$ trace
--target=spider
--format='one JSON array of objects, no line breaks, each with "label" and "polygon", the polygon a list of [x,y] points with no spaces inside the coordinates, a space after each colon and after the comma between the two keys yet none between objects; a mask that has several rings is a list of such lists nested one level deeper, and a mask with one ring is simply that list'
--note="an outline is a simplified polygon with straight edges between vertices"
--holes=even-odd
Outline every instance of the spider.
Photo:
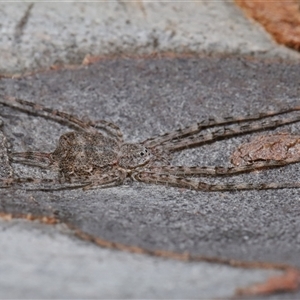
[{"label": "spider", "polygon": [[[52,152],[25,152],[11,153],[9,158],[12,162],[25,164],[48,169],[55,170],[58,174],[57,179],[21,178],[0,178],[0,187],[8,187],[15,184],[32,183],[47,183],[51,185],[59,184],[60,188],[81,188],[85,190],[93,188],[102,188],[120,185],[129,178],[138,181],[153,184],[163,184],[203,191],[220,191],[287,188],[294,187],[300,187],[299,183],[273,183],[251,184],[247,183],[235,184],[208,184],[194,177],[199,176],[217,176],[232,175],[272,167],[278,167],[295,162],[300,159],[290,157],[278,159],[270,154],[266,159],[256,146],[258,142],[252,142],[250,149],[257,149],[255,158],[250,156],[244,150],[250,146],[241,146],[232,156],[233,167],[206,167],[198,166],[190,167],[170,165],[170,155],[174,152],[190,147],[196,147],[214,141],[247,133],[269,129],[296,122],[300,120],[300,107],[288,108],[282,111],[262,113],[253,116],[231,117],[217,119],[209,118],[191,126],[147,139],[140,143],[124,143],[122,132],[118,126],[105,120],[95,121],[84,121],[72,115],[45,107],[25,100],[6,96],[0,98],[0,103],[7,106],[32,114],[63,123],[77,130],[68,132],[60,136],[56,149]],[[294,112],[292,116],[283,115]],[[261,140],[261,144],[265,141]]]}]

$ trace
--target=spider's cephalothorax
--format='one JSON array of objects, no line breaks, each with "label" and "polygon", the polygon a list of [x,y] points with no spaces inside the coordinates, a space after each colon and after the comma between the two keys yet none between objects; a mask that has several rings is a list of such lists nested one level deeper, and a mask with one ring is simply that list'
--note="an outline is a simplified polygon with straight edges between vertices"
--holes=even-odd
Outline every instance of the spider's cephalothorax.
[{"label": "spider's cephalothorax", "polygon": [[123,144],[120,148],[118,160],[118,165],[121,167],[129,169],[135,169],[135,168],[143,166],[150,162],[152,155],[149,149],[147,149],[144,145],[140,144],[131,144],[127,143],[129,144]]},{"label": "spider's cephalothorax", "polygon": [[[288,108],[284,111],[264,113],[258,115],[242,117],[228,117],[216,120],[211,118],[188,127],[148,139],[137,144],[124,143],[121,130],[114,124],[103,120],[86,122],[66,113],[55,111],[27,101],[10,97],[0,98],[0,104],[15,108],[42,117],[66,124],[76,130],[62,135],[59,140],[57,148],[51,153],[34,152],[10,153],[12,162],[28,164],[43,168],[50,168],[56,170],[58,174],[58,178],[51,181],[37,178],[0,178],[0,187],[5,187],[15,184],[37,183],[42,184],[46,181],[51,191],[51,185],[59,185],[63,188],[83,187],[88,188],[115,186],[121,184],[129,177],[135,180],[147,183],[165,184],[205,191],[217,191],[284,188],[300,187],[300,183],[271,183],[251,184],[247,183],[233,184],[209,184],[194,178],[201,176],[219,176],[230,175],[253,171],[258,169],[282,166],[300,161],[299,149],[300,139],[294,136],[281,134],[261,137],[248,144],[242,145],[233,155],[232,160],[234,165],[230,167],[206,167],[200,166],[188,167],[171,165],[170,158],[172,153],[188,147],[197,147],[209,142],[247,133],[265,130],[300,121],[300,107]],[[281,149],[278,157],[277,149]],[[288,147],[289,151],[284,150]]]}]

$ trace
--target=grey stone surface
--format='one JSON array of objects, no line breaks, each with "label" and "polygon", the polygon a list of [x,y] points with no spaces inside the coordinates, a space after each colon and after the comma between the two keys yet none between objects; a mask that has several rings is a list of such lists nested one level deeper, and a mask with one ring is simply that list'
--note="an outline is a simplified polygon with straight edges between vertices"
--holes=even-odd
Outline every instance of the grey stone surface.
[{"label": "grey stone surface", "polygon": [[15,3],[1,3],[0,12],[0,73],[10,73],[29,71],[33,69],[48,68],[54,64],[80,64],[86,55],[152,54],[153,52],[198,53],[226,53],[245,54],[268,57],[274,56],[293,59],[299,59],[299,54],[276,44],[268,34],[257,24],[246,19],[241,11],[230,1],[217,1],[171,2],[163,3],[158,1],[150,2],[103,1],[94,3],[85,3],[74,1],[70,3],[58,3],[36,2],[32,5],[26,1]]},{"label": "grey stone surface", "polygon": [[[10,74],[48,67],[54,64],[80,64],[86,55],[150,54],[156,52],[216,54],[243,54],[270,59],[267,63],[241,59],[225,59],[222,55],[211,60],[133,60],[114,60],[101,62],[97,65],[73,71],[68,70],[37,75],[22,79],[0,80],[0,93],[17,96],[85,117],[110,120],[120,125],[128,141],[139,141],[150,136],[177,128],[211,115],[246,114],[293,105],[299,100],[299,53],[277,46],[260,26],[247,20],[231,2],[159,3],[130,2],[82,3],[33,3],[0,3],[0,74]],[[0,191],[0,211],[53,215],[90,233],[106,239],[149,248],[179,251],[246,259],[286,262],[299,265],[299,191],[295,190],[212,193],[196,192],[169,187],[130,183],[123,186],[105,190],[83,191],[43,192],[8,189]],[[14,220],[0,223],[1,260],[0,265],[0,298],[7,298],[195,298],[230,297],[235,289],[264,279],[271,274],[264,271],[253,271],[201,263],[184,263],[102,249],[77,239],[61,225],[52,227],[40,224]],[[15,151],[34,150],[53,151],[59,135],[69,129],[53,122],[31,116],[0,106],[0,113],[4,121],[4,132]],[[236,146],[251,137],[244,136],[189,150],[174,157],[174,163],[227,165],[229,155]],[[241,181],[297,180],[298,166],[294,165],[283,169],[234,178]],[[53,176],[38,170],[13,165],[18,176]],[[265,299],[299,299],[298,293],[272,296]],[[299,132],[299,124],[278,129]],[[286,64],[275,61],[275,56],[295,61]]]},{"label": "grey stone surface", "polygon": [[246,286],[266,279],[278,273],[273,271],[251,270],[245,270],[203,263],[192,264],[146,256],[104,249],[73,238],[72,234],[62,225],[49,226],[38,223],[18,220],[0,221],[1,256],[0,267],[0,299],[35,299],[98,298],[117,298],[154,299],[163,298],[174,299],[179,298],[202,299],[210,297],[230,297],[237,287]]},{"label": "grey stone surface", "polygon": [[[123,186],[101,190],[83,191],[78,190],[45,192],[14,189],[1,189],[1,211],[31,213],[39,215],[54,215],[63,221],[71,224],[90,234],[107,240],[154,250],[187,251],[194,254],[255,261],[259,260],[299,265],[299,189],[264,191],[203,192],[139,183],[129,183]],[[2,79],[0,83],[0,93],[25,99],[94,119],[107,119],[120,125],[127,141],[134,142],[182,126],[191,124],[191,120],[201,120],[210,116],[247,115],[271,109],[276,110],[298,104],[299,65],[273,61],[269,62],[225,57],[189,59],[107,60],[91,66],[72,70],[42,73],[18,79]],[[36,150],[49,151],[53,150],[59,135],[68,130],[57,123],[2,107],[3,130],[14,151]],[[184,151],[174,156],[173,164],[198,165],[228,165],[230,153],[241,143],[257,133],[225,140]],[[283,168],[213,180],[213,182],[235,182],[297,181],[298,164]],[[15,166],[15,173],[20,176],[51,176],[32,168]],[[277,129],[299,132],[299,123]]]}]

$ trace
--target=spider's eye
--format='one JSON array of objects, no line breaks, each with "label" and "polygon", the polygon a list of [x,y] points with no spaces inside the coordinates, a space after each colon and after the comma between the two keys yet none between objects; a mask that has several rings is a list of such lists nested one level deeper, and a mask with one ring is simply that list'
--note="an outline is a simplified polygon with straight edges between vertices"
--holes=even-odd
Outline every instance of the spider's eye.
[{"label": "spider's eye", "polygon": [[144,152],[140,152],[140,155],[143,156],[144,156]]}]

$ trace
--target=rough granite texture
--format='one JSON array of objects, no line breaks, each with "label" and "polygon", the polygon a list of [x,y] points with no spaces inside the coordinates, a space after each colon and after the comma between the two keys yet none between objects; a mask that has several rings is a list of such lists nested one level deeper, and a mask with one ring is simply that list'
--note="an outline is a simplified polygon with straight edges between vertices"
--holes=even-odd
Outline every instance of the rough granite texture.
[{"label": "rough granite texture", "polygon": [[[13,95],[84,117],[110,120],[121,126],[127,140],[133,142],[186,125],[211,115],[220,116],[245,114],[280,108],[299,103],[299,54],[276,44],[260,26],[246,19],[242,12],[229,1],[182,3],[115,2],[89,3],[26,3],[0,3],[0,75],[20,73],[49,68],[53,65],[79,64],[90,55],[130,55],[168,52],[201,54],[199,59],[125,59],[102,61],[95,65],[78,69],[44,73],[21,79],[0,79],[0,94]],[[123,186],[104,190],[47,192],[27,191],[13,188],[0,190],[0,212],[31,213],[41,215],[52,215],[89,233],[110,240],[152,249],[161,249],[251,260],[262,260],[293,263],[299,266],[299,191],[295,190],[207,193],[139,183],[129,183]],[[272,274],[263,270],[254,271],[204,263],[185,263],[103,249],[77,239],[62,225],[56,226],[18,220],[0,221],[0,242],[2,247],[0,269],[0,298],[203,298],[230,297],[237,288],[261,281]],[[0,106],[0,130],[0,146],[1,176],[9,174],[11,170],[7,160],[6,135],[13,151],[38,150],[52,152],[60,135],[70,129],[55,123]],[[238,145],[252,136],[246,136],[218,142],[175,155],[173,163],[193,165],[227,165],[232,152]],[[294,165],[280,169],[220,180],[246,181],[297,181],[298,167]],[[15,175],[37,177],[54,175],[14,164]],[[263,299],[300,299],[299,293],[270,296]],[[238,56],[225,58],[224,54],[243,54],[270,59],[264,62]],[[299,124],[279,128],[299,133]],[[220,57],[204,58],[218,53]],[[287,60],[277,62],[276,57]]]},{"label": "rough granite texture", "polygon": [[[1,212],[31,212],[37,214],[54,214],[62,220],[77,226],[86,232],[109,240],[151,249],[161,249],[248,260],[261,260],[290,263],[299,266],[300,235],[299,230],[299,189],[264,191],[205,192],[139,183],[131,183],[119,187],[88,191],[29,192],[36,201],[28,201],[28,194],[13,188],[1,190]],[[66,70],[43,73],[19,79],[3,79],[0,83],[1,94],[15,96],[96,120],[105,118],[120,125],[127,141],[133,142],[186,125],[209,116],[245,115],[270,110],[278,110],[289,105],[299,104],[298,100],[299,64],[291,64],[220,57],[215,58],[185,59],[110,60],[76,70]],[[68,129],[56,123],[24,114],[3,106],[1,114],[5,124],[3,130],[12,146],[12,151],[38,150],[45,151],[54,150],[58,136]],[[174,155],[174,164],[185,165],[229,165],[229,156],[239,144],[249,139],[250,135],[209,144]],[[214,182],[265,182],[296,181],[299,164],[283,168],[212,180]],[[16,173],[20,176],[48,176],[33,168],[16,166]],[[276,130],[299,131],[299,123]]]},{"label": "rough granite texture", "polygon": [[[278,273],[273,271],[251,270],[246,270],[202,263],[193,264],[122,252],[103,249],[74,238],[63,225],[49,226],[37,223],[19,220],[8,221],[0,221],[1,250],[5,253],[5,261],[1,260],[0,265],[0,272],[6,276],[0,276],[0,299],[32,299],[34,290],[34,298],[64,299],[69,298],[104,298],[108,299],[117,298],[134,298],[138,299],[145,298],[184,298],[195,299],[212,297],[216,298],[229,297],[233,294],[237,286],[246,286],[266,279]],[[25,282],[26,284],[19,284],[19,288],[15,288],[16,282]],[[11,246],[12,242],[16,245],[12,250]],[[130,273],[127,269],[130,264]]]}]

